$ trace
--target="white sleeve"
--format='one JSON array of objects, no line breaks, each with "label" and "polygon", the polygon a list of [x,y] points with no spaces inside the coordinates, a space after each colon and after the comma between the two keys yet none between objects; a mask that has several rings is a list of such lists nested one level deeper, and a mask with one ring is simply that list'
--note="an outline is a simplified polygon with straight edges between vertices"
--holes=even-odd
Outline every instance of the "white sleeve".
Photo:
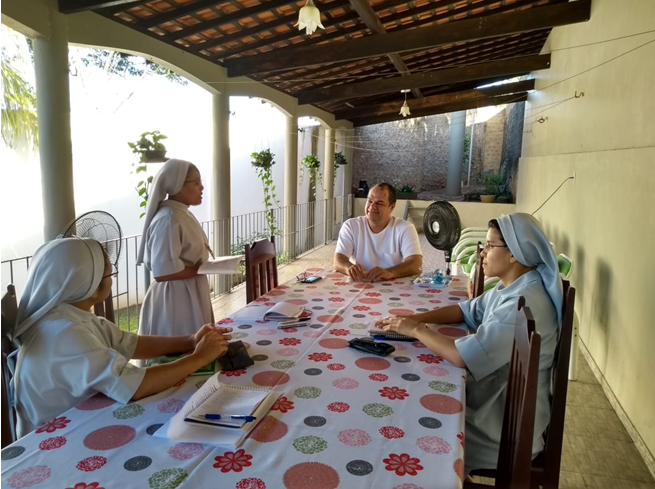
[{"label": "white sleeve", "polygon": [[422,252],[419,239],[418,234],[414,225],[404,220],[405,225],[401,235],[401,254],[404,259],[414,255],[422,255]]},{"label": "white sleeve", "polygon": [[354,235],[352,227],[351,219],[344,222],[340,230],[338,239],[337,244],[335,249],[335,253],[339,253],[344,255],[350,259],[355,253],[355,242]]},{"label": "white sleeve", "polygon": [[182,252],[182,232],[180,224],[169,215],[162,218],[155,219],[148,230],[147,244],[149,250],[150,268],[155,278],[180,272],[185,269],[185,264],[180,257]]}]

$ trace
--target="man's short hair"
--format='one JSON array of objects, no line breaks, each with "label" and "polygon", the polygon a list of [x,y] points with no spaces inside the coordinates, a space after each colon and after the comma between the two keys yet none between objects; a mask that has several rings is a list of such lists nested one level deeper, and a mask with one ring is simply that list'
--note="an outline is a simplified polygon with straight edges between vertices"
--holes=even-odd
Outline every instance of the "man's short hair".
[{"label": "man's short hair", "polygon": [[389,198],[389,205],[395,205],[395,204],[397,200],[396,190],[391,184],[384,182],[383,182],[376,185],[374,186],[387,190]]}]

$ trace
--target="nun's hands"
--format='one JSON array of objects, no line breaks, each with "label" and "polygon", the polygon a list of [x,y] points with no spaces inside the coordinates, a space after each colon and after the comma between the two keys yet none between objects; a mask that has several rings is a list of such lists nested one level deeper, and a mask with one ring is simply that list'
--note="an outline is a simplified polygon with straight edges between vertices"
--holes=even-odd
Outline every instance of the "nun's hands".
[{"label": "nun's hands", "polygon": [[194,336],[198,339],[195,347],[194,354],[205,361],[204,365],[208,364],[226,352],[228,348],[228,342],[232,335],[226,334],[231,332],[233,328],[219,328],[212,325],[204,325]]},{"label": "nun's hands", "polygon": [[391,316],[375,323],[375,327],[387,331],[391,331],[410,336],[414,336],[416,331],[423,326],[415,320],[405,316]]}]

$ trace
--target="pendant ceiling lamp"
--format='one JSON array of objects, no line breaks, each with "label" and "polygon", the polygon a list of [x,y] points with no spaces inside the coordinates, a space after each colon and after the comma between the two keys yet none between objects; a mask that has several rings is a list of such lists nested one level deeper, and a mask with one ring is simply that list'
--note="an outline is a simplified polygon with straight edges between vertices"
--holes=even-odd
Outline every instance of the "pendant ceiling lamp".
[{"label": "pendant ceiling lamp", "polygon": [[407,103],[407,93],[411,90],[407,89],[400,90],[402,91],[400,92],[405,94],[405,99],[403,105],[402,105],[400,110],[399,115],[403,115],[401,116],[406,117],[411,114],[410,109]]},{"label": "pendant ceiling lamp", "polygon": [[306,34],[309,35],[313,34],[317,28],[325,29],[320,20],[320,12],[315,5],[313,0],[307,0],[305,6],[300,9],[298,22],[294,26],[299,28],[299,30],[306,29]]}]

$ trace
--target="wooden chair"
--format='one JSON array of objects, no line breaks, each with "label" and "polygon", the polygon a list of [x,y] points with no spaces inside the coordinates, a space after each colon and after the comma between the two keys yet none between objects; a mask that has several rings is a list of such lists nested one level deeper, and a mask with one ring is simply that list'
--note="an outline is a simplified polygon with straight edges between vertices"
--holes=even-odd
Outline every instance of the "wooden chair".
[{"label": "wooden chair", "polygon": [[115,324],[115,316],[113,304],[113,297],[111,293],[103,302],[94,305],[94,315],[105,318]]},{"label": "wooden chair", "polygon": [[[531,486],[546,489],[558,489],[559,480],[567,395],[568,389],[568,372],[570,359],[576,289],[570,286],[569,280],[562,280],[564,296],[562,326],[556,348],[554,358],[551,400],[551,415],[548,427],[544,435],[545,446],[543,451],[532,461],[531,474]],[[495,470],[474,471],[474,475],[495,478],[497,474]]]},{"label": "wooden chair", "polygon": [[[541,339],[540,334],[536,331],[534,319],[522,296],[519,301],[519,310],[515,327],[513,350],[511,360],[497,468],[495,472],[495,487],[506,489],[524,489],[530,487],[532,447],[536,407]],[[490,486],[471,482],[464,482],[464,489],[481,489]],[[475,475],[484,475],[475,471]]]},{"label": "wooden chair", "polygon": [[483,268],[481,253],[483,249],[481,242],[478,242],[476,250],[476,269],[474,281],[473,298],[477,297],[483,294],[485,285],[485,281],[484,266]]},{"label": "wooden chair", "polygon": [[246,298],[248,304],[278,285],[278,279],[276,255],[275,241],[275,237],[271,236],[270,240],[263,240],[257,241],[251,245],[246,244],[245,249]]},{"label": "wooden chair", "polygon": [[2,351],[2,417],[1,444],[2,449],[16,440],[16,419],[15,412],[11,404],[11,394],[10,389],[11,373],[8,367],[7,360],[8,356],[16,349],[16,345],[10,340],[9,331],[13,330],[16,322],[18,307],[14,284],[7,285],[7,291],[3,296],[1,301]]}]

